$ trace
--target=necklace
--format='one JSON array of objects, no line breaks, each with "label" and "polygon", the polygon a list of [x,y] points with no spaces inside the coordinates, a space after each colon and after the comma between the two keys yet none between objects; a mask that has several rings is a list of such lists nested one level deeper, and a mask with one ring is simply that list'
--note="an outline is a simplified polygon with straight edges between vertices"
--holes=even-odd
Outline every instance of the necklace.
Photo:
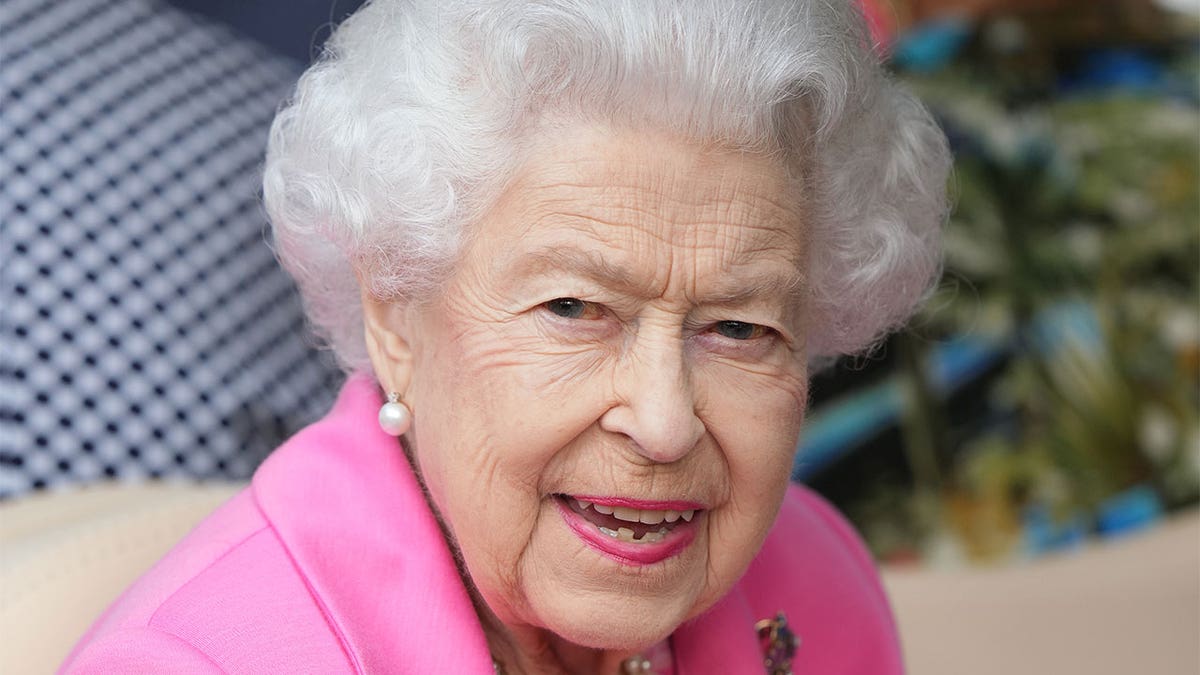
[{"label": "necklace", "polygon": [[651,661],[643,655],[636,655],[627,659],[622,662],[621,670],[624,675],[655,675],[653,670]]}]

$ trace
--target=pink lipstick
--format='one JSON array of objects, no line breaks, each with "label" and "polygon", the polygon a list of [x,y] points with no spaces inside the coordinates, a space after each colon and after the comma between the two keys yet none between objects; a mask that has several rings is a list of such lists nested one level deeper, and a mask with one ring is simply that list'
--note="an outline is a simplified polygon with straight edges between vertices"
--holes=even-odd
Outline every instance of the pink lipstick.
[{"label": "pink lipstick", "polygon": [[658,563],[681,553],[694,540],[699,522],[705,512],[702,505],[690,501],[672,500],[668,501],[640,500],[618,497],[602,497],[557,495],[556,500],[565,523],[585,544],[610,558],[627,565],[648,565]]}]

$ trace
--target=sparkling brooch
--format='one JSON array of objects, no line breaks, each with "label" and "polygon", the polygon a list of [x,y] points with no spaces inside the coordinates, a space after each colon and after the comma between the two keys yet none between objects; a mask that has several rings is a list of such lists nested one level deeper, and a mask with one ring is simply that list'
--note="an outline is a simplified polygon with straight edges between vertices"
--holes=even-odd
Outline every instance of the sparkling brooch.
[{"label": "sparkling brooch", "polygon": [[801,641],[789,627],[784,612],[779,612],[774,618],[760,620],[755,625],[755,629],[759,638],[764,657],[764,667],[768,675],[793,675],[792,666],[792,661]]}]

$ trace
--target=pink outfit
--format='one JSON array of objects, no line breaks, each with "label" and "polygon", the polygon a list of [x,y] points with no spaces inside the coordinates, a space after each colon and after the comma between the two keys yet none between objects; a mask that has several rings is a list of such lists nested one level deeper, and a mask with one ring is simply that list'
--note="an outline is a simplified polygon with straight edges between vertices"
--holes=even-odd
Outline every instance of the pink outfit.
[{"label": "pink outfit", "polygon": [[[250,486],[213,514],[129,590],[101,617],[75,649],[62,670],[69,673],[156,672],[491,674],[492,667],[483,632],[437,525],[402,451],[373,422],[382,400],[371,380],[359,376],[349,379],[329,416],[284,443],[257,471]],[[744,578],[709,612],[677,629],[671,640],[676,675],[764,673],[754,622],[783,610],[801,642],[793,665],[796,675],[884,675],[903,672],[895,628],[872,561],[847,523],[827,504],[804,487],[791,487],[774,528]]]}]

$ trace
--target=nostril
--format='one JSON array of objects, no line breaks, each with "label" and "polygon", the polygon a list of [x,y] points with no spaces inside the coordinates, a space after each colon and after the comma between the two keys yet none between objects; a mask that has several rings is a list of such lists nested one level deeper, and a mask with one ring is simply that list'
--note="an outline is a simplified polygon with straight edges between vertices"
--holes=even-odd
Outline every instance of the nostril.
[{"label": "nostril", "polygon": [[691,452],[698,443],[703,433],[703,426],[699,423],[691,424],[683,420],[677,420],[666,422],[661,420],[656,424],[649,423],[642,425],[640,432],[631,437],[638,449],[639,454],[660,463],[671,463],[681,459]]},{"label": "nostril", "polygon": [[600,419],[601,429],[628,437],[639,454],[657,463],[672,463],[684,457],[699,443],[705,432],[705,428],[697,413],[697,403],[682,354],[658,354],[635,360],[639,365],[624,373],[613,405]]},{"label": "nostril", "polygon": [[699,444],[705,433],[705,426],[691,407],[656,405],[644,402],[639,404],[624,404],[615,406],[600,417],[600,429],[627,437],[638,454],[657,463],[670,463],[680,460],[688,454]]}]

